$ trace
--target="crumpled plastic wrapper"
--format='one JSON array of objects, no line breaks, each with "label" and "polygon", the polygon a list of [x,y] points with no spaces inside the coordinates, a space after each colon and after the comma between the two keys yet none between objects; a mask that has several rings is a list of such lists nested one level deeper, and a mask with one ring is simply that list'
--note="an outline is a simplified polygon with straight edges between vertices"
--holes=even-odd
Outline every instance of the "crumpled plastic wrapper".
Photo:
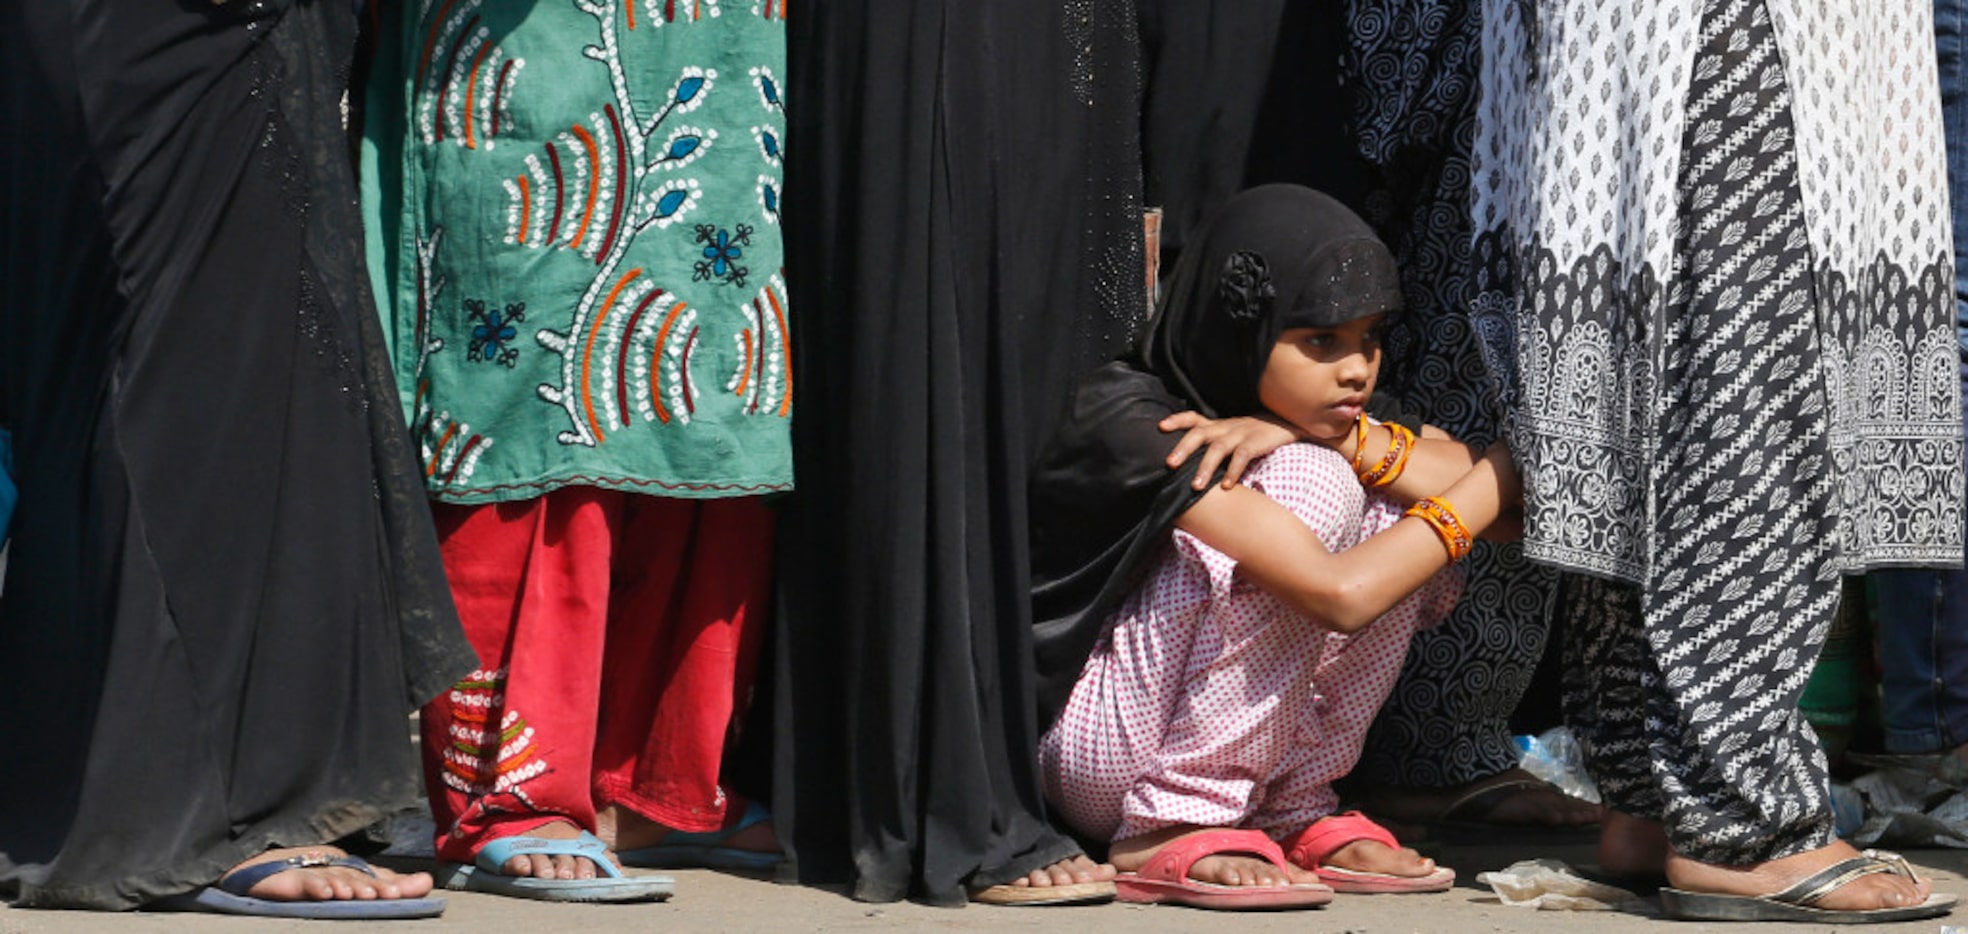
[{"label": "crumpled plastic wrapper", "polygon": [[1479,873],[1476,881],[1491,886],[1504,905],[1542,910],[1617,911],[1649,915],[1656,913],[1652,904],[1630,891],[1580,876],[1562,861],[1551,859],[1522,860],[1498,871]]},{"label": "crumpled plastic wrapper", "polygon": [[[1961,776],[1948,774],[1946,770],[1897,763],[1887,757],[1879,757],[1879,768],[1860,777],[1848,786],[1863,803],[1863,824],[1845,837],[1856,845],[1912,848],[1935,847],[1968,848],[1968,792],[1961,791]],[[1951,759],[1942,765],[1955,765]]]}]

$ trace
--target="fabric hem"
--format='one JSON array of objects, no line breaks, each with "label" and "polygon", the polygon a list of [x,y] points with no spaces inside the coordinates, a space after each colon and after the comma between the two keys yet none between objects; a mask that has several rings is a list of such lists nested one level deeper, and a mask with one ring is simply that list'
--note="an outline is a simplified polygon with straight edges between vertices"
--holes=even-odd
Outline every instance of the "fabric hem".
[{"label": "fabric hem", "polygon": [[[1083,850],[1076,842],[1060,836],[1052,846],[1039,848],[1002,866],[989,869],[981,869],[974,873],[966,884],[969,890],[977,890],[1000,884],[1004,884],[1025,876],[1034,871],[1077,856],[1085,855]],[[857,884],[857,891],[862,887]],[[965,900],[969,897],[966,891]]]},{"label": "fabric hem", "polygon": [[1894,730],[1889,728],[1884,731],[1883,744],[1887,753],[1894,755],[1927,755],[1947,752],[1950,748],[1939,730],[1935,729],[1909,730]]},{"label": "fabric hem", "polygon": [[714,806],[711,811],[692,813],[680,806],[660,803],[631,789],[627,782],[603,781],[594,783],[594,792],[597,800],[626,807],[640,816],[676,831],[700,833],[722,829],[730,799]]},{"label": "fabric hem", "polygon": [[[482,832],[463,839],[469,855],[463,862],[475,862],[478,853],[493,841],[526,834],[535,829],[557,821],[567,821],[586,831],[592,832],[594,827],[586,826],[571,816],[550,812],[529,812],[524,814],[513,814],[510,819],[490,825]],[[447,852],[446,843],[459,838],[452,838],[448,832],[440,831],[435,848],[438,860],[451,860],[451,852]]]},{"label": "fabric hem", "polygon": [[795,488],[792,479],[722,482],[674,482],[639,478],[583,475],[572,476],[463,489],[427,489],[428,496],[434,501],[458,505],[478,505],[535,499],[562,488],[579,486],[684,499],[713,499],[749,497],[790,493]]},{"label": "fabric hem", "polygon": [[319,815],[292,821],[210,847],[204,854],[186,860],[183,864],[97,886],[87,885],[42,886],[21,880],[13,905],[22,908],[129,910],[160,899],[212,885],[239,864],[271,849],[330,845],[387,819],[394,812],[414,805],[414,799],[406,799],[393,809],[381,805],[333,806],[342,816]]}]

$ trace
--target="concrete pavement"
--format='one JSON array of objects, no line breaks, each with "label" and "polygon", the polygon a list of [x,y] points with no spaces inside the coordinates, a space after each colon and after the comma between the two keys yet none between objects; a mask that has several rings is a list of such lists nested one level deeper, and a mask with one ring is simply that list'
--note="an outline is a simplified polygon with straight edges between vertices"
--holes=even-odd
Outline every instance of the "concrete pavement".
[{"label": "concrete pavement", "polygon": [[[1591,847],[1446,847],[1430,853],[1459,871],[1459,886],[1446,894],[1342,896],[1320,910],[1270,914],[1229,914],[1181,908],[1121,905],[1068,908],[932,908],[909,903],[875,905],[856,902],[836,891],[793,886],[705,871],[675,871],[678,895],[667,903],[629,906],[557,905],[451,892],[446,916],[432,921],[368,923],[292,922],[149,913],[107,914],[0,909],[0,934],[163,934],[302,931],[312,934],[355,934],[390,931],[418,934],[491,934],[495,932],[872,932],[877,931],[986,932],[1005,931],[1059,934],[1194,932],[1299,932],[1303,934],[1371,934],[1524,932],[1528,934],[1696,934],[1707,931],[1732,931],[1741,934],[1807,930],[1855,930],[1828,926],[1685,924],[1606,912],[1540,912],[1502,906],[1474,876],[1524,858],[1552,856],[1576,863],[1591,861]],[[1937,890],[1968,896],[1968,851],[1926,850],[1906,854],[1935,879]],[[1968,908],[1953,918],[1865,928],[1885,934],[1940,934],[1951,925],[1968,932]],[[385,860],[396,869],[427,868],[416,860]]]}]

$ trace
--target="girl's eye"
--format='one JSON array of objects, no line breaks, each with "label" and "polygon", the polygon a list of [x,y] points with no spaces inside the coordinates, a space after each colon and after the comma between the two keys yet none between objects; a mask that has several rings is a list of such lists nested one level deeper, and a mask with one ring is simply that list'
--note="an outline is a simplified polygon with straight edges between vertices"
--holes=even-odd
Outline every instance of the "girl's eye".
[{"label": "girl's eye", "polygon": [[1313,333],[1305,337],[1305,343],[1310,347],[1322,349],[1332,346],[1336,337],[1329,333]]}]

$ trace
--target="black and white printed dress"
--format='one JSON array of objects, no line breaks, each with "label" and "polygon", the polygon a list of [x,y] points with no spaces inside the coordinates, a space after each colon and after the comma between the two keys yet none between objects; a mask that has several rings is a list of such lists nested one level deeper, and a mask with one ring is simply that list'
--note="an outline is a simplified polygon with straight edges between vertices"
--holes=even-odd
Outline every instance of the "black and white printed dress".
[{"label": "black and white printed dress", "polygon": [[[1412,411],[1402,413],[1443,429],[1460,440],[1486,445],[1500,437],[1508,417],[1468,313],[1473,287],[1471,171],[1481,60],[1481,5],[1475,0],[1347,0],[1347,51],[1342,63],[1355,100],[1354,127],[1358,152],[1373,169],[1365,214],[1398,256],[1406,307],[1390,323],[1380,385]],[[1464,596],[1441,624],[1416,632],[1399,681],[1377,716],[1354,775],[1374,787],[1446,789],[1481,781],[1517,766],[1519,754],[1512,741],[1511,720],[1545,652],[1556,574],[1529,561],[1516,543],[1481,542],[1468,560]]]},{"label": "black and white printed dress", "polygon": [[1505,392],[1526,489],[1526,554],[1565,573],[1557,617],[1567,626],[1567,709],[1610,806],[1667,824],[1676,851],[1707,862],[1740,863],[1789,855],[1831,842],[1824,759],[1795,705],[1837,606],[1840,576],[1879,567],[1949,565],[1961,560],[1963,477],[1951,301],[1949,215],[1929,5],[1908,0],[1492,0],[1484,5],[1484,63],[1472,182],[1479,280],[1472,315]]}]

